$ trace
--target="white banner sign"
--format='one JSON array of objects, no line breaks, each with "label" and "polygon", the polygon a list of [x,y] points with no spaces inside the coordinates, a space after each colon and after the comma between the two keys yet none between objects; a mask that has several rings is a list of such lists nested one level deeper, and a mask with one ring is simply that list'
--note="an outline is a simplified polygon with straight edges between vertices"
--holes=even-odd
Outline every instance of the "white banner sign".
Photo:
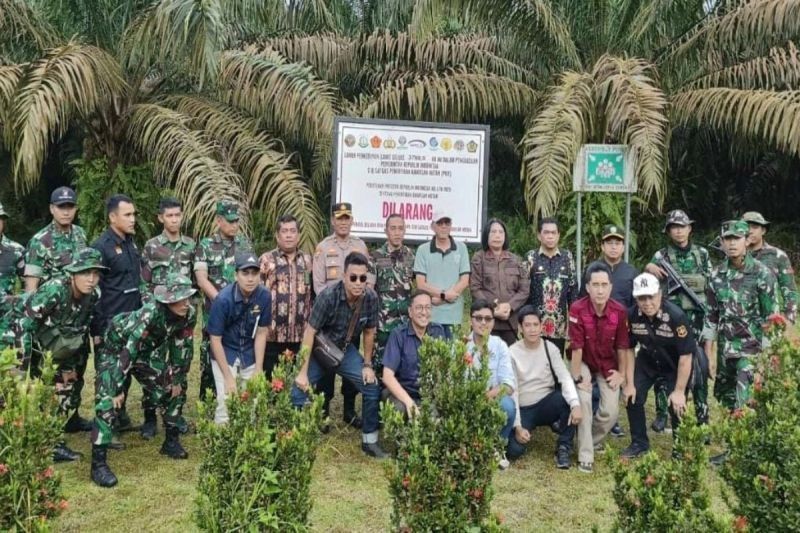
[{"label": "white banner sign", "polygon": [[402,214],[406,222],[406,239],[412,241],[430,240],[433,234],[430,226],[434,211],[442,211],[452,219],[452,237],[471,243],[479,243],[486,214],[486,171],[488,167],[489,126],[358,119],[336,118],[332,203],[349,202],[353,207],[353,234],[366,239],[384,239],[385,218],[392,213]]}]

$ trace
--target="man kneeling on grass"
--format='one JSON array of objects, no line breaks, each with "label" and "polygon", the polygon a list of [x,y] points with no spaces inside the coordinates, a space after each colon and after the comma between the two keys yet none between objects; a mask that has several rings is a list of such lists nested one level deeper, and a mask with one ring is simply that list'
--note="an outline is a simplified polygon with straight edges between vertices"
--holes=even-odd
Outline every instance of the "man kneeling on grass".
[{"label": "man kneeling on grass", "polygon": [[382,393],[382,399],[391,402],[399,410],[408,416],[413,416],[421,399],[419,391],[419,375],[420,371],[419,350],[424,336],[451,339],[450,333],[443,325],[431,322],[432,300],[430,294],[420,291],[414,291],[411,295],[408,310],[410,321],[395,328],[388,338],[383,357],[383,383],[385,387]]},{"label": "man kneeling on grass", "polygon": [[558,348],[550,342],[541,338],[542,327],[540,314],[533,306],[527,305],[518,311],[518,320],[524,337],[510,347],[512,365],[517,385],[514,395],[517,406],[513,435],[509,439],[507,457],[514,461],[524,453],[534,428],[542,426],[553,426],[559,433],[555,455],[556,466],[560,469],[568,469],[571,465],[570,455],[577,425],[583,420],[579,397],[571,375],[560,355]]},{"label": "man kneeling on grass", "polygon": [[[511,434],[516,414],[516,406],[513,397],[516,387],[514,376],[507,344],[498,336],[490,335],[494,324],[494,308],[487,300],[478,299],[471,304],[471,324],[472,328],[466,348],[473,358],[472,364],[478,369],[483,364],[489,365],[490,375],[486,396],[490,399],[497,400],[499,405],[506,415],[506,422],[500,433],[503,443],[507,443]],[[498,466],[502,469],[508,468],[509,462],[504,454],[499,459]],[[482,361],[481,356],[484,351],[483,346],[488,356],[487,361]]]},{"label": "man kneeling on grass", "polygon": [[195,292],[190,279],[182,275],[170,275],[165,284],[154,287],[153,299],[137,310],[115,316],[105,334],[104,341],[95,356],[96,379],[95,416],[92,437],[91,477],[93,482],[102,487],[111,487],[117,484],[117,478],[107,464],[107,448],[111,442],[118,409],[123,406],[125,377],[130,374],[141,384],[150,404],[162,408],[166,438],[160,452],[174,459],[185,459],[188,455],[179,442],[179,429],[176,424],[182,413],[184,395],[180,394],[187,383],[187,372],[193,353],[193,335],[196,319],[190,298]]}]

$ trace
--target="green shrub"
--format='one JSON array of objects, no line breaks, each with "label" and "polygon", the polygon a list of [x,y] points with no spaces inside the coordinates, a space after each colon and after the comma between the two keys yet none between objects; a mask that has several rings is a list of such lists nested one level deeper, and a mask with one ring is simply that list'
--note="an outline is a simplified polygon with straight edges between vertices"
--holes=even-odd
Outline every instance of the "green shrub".
[{"label": "green shrub", "polygon": [[392,505],[391,528],[395,531],[490,531],[499,529],[498,519],[490,514],[490,505],[493,494],[492,477],[497,467],[497,454],[503,447],[499,434],[505,417],[496,402],[485,397],[489,372],[486,364],[476,371],[472,364],[472,357],[465,351],[465,342],[426,338],[420,349],[420,391],[423,399],[419,414],[408,422],[390,403],[383,404],[382,413],[387,441],[396,443],[395,460],[386,468]]},{"label": "green shrub", "polygon": [[[800,347],[780,334],[781,324],[771,333],[771,347],[760,356],[757,365],[758,372],[749,406],[735,410],[724,423],[722,432],[728,446],[730,456],[720,472],[736,498],[728,498],[730,506],[739,517],[741,524],[750,526],[753,531],[787,532],[800,530]],[[782,322],[782,316],[771,320]]]},{"label": "green shrub", "polygon": [[697,426],[694,410],[691,406],[686,411],[674,444],[679,459],[662,460],[654,450],[635,462],[620,458],[615,454],[611,454],[613,476],[615,481],[614,498],[619,510],[613,528],[615,532],[641,532],[648,531],[681,533],[691,531],[722,532],[730,530],[710,509],[710,496],[704,481],[708,463],[708,453],[704,444],[708,430],[705,426]]},{"label": "green shrub", "polygon": [[200,469],[196,503],[195,521],[202,530],[218,532],[227,531],[303,531],[307,529],[307,519],[311,504],[310,491],[311,471],[315,457],[322,419],[322,397],[313,397],[312,403],[301,411],[292,407],[290,396],[292,378],[296,372],[297,360],[292,352],[284,352],[269,382],[262,373],[249,380],[239,393],[230,397],[227,402],[229,423],[220,427],[213,422],[215,403],[211,398],[200,404],[198,430],[204,454]]},{"label": "green shrub", "polygon": [[0,531],[48,531],[47,520],[57,515],[68,506],[62,497],[60,476],[53,469],[52,450],[62,437],[64,420],[59,413],[58,402],[54,395],[53,384],[54,371],[49,359],[45,360],[41,379],[33,379],[18,371],[15,350],[4,350],[0,355]]}]

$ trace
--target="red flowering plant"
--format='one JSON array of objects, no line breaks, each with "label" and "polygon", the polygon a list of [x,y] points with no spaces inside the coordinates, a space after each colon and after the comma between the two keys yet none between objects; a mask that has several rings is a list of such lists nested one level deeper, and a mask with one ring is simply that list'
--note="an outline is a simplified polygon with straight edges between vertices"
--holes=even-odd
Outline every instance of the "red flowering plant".
[{"label": "red flowering plant", "polygon": [[706,427],[697,425],[693,407],[687,409],[675,439],[676,460],[661,458],[654,450],[634,462],[619,459],[617,454],[611,452],[610,457],[615,483],[614,498],[619,510],[613,527],[613,531],[626,532],[655,531],[696,531],[719,532],[730,531],[730,526],[716,516],[710,508],[710,495],[705,483],[708,460],[708,453],[704,444],[708,431]]},{"label": "red flowering plant", "polygon": [[61,497],[61,477],[53,468],[52,451],[63,435],[64,418],[60,413],[53,386],[54,370],[49,355],[42,364],[42,377],[34,379],[19,370],[15,350],[5,350],[0,353],[0,531],[36,531],[48,529],[47,521],[57,515],[67,507],[67,502]]},{"label": "red flowering plant", "polygon": [[292,381],[308,352],[302,352],[296,357],[292,354],[282,353],[269,381],[262,373],[242,384],[239,393],[227,399],[229,423],[217,426],[213,421],[215,405],[211,398],[200,405],[198,430],[204,454],[200,469],[196,502],[195,519],[200,529],[209,531],[254,530],[305,530],[308,526],[308,515],[312,503],[310,495],[311,471],[315,458],[322,420],[322,397],[309,394],[310,402],[304,409],[294,409],[291,400]]},{"label": "red flowering plant", "polygon": [[772,315],[769,328],[770,347],[756,359],[756,375],[750,402],[724,421],[720,431],[729,451],[727,460],[721,470],[721,475],[730,490],[723,493],[738,520],[734,526],[737,531],[766,531],[777,532],[800,531],[800,348],[784,335],[785,319],[779,315]]},{"label": "red flowering plant", "polygon": [[395,447],[394,460],[386,466],[392,503],[391,526],[392,531],[496,531],[501,529],[499,518],[491,514],[492,478],[497,468],[497,455],[504,448],[499,435],[504,419],[496,401],[489,400],[485,395],[489,376],[488,365],[475,365],[475,358],[487,361],[486,347],[475,347],[475,353],[469,353],[457,334],[454,341],[425,338],[419,351],[420,365],[420,391],[422,400],[418,414],[408,420],[388,402],[383,405],[381,413],[384,424],[386,441]]}]

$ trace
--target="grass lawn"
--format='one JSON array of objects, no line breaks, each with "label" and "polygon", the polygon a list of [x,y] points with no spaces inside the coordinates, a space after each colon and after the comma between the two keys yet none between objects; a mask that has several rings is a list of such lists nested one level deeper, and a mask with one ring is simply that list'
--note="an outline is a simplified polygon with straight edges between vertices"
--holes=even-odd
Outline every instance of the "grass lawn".
[{"label": "grass lawn", "polygon": [[[89,480],[90,448],[88,434],[67,435],[67,444],[85,455],[80,462],[57,465],[70,506],[53,525],[56,531],[132,531],[143,532],[196,530],[192,519],[197,472],[200,460],[198,438],[192,434],[181,439],[190,456],[186,461],[171,460],[158,453],[164,434],[159,419],[159,433],[155,441],[145,442],[136,431],[123,434],[124,451],[109,451],[109,464],[121,481],[114,489],[101,489]],[[574,467],[568,471],[556,470],[553,463],[555,436],[546,428],[535,432],[531,451],[507,471],[498,471],[494,479],[495,493],[493,509],[504,516],[506,523],[514,531],[589,531],[594,525],[605,530],[611,525],[616,508],[612,498],[613,481],[610,470],[602,455],[597,456],[593,475],[582,474]],[[382,464],[364,456],[360,450],[360,433],[341,424],[341,399],[338,393],[333,406],[333,430],[322,440],[314,468],[312,489],[314,504],[310,517],[313,531],[354,532],[386,531],[389,525],[390,503]],[[190,377],[190,403],[188,414],[191,421],[196,415],[198,364],[195,360]],[[141,423],[140,386],[134,382],[128,406],[135,424]],[[89,367],[81,412],[85,417],[91,414],[94,371]],[[671,435],[651,435],[651,445],[666,458],[671,448]],[[722,512],[728,512],[719,495],[720,480],[712,471],[709,475],[715,507]],[[630,444],[627,436],[621,439],[610,438],[612,447],[622,448]],[[652,420],[652,398],[651,394],[648,422]],[[627,420],[623,413],[623,427],[627,428]]]}]

